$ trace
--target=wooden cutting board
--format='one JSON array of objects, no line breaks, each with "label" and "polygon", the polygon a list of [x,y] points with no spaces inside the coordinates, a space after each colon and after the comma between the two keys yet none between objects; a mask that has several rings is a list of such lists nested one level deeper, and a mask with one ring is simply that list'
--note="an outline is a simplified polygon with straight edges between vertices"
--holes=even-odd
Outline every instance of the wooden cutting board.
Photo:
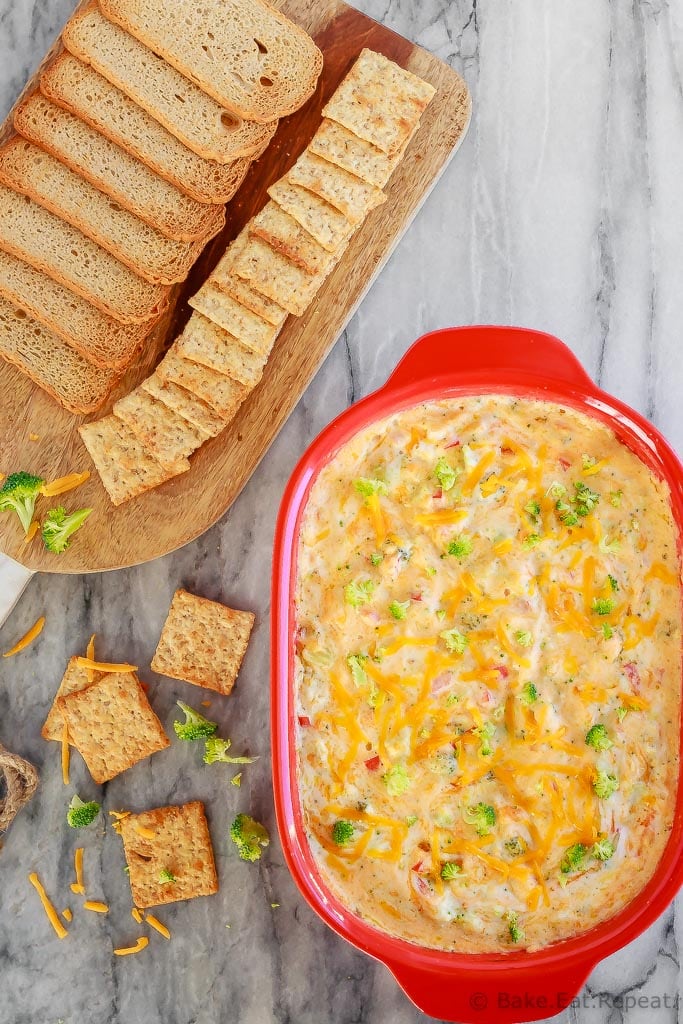
[{"label": "wooden cutting board", "polygon": [[83,420],[63,410],[15,369],[0,359],[0,472],[31,471],[51,480],[72,471],[92,470],[92,477],[84,486],[65,496],[67,508],[90,506],[95,510],[66,553],[56,556],[45,551],[39,537],[26,546],[16,517],[0,514],[0,550],[32,570],[76,573],[112,569],[137,564],[165,554],[191,541],[215,523],[228,509],[260,461],[464,137],[470,119],[471,101],[464,80],[444,62],[338,0],[283,0],[277,6],[312,35],[324,55],[324,68],[315,95],[301,111],[282,121],[270,148],[252,167],[236,198],[229,204],[226,229],[206,247],[186,284],[178,287],[175,303],[157,329],[143,358],[128,373],[106,407],[88,419],[99,419],[117,399],[147,376],[190,315],[186,299],[197,291],[232,239],[267,200],[267,188],[289,169],[321,123],[321,109],[365,46],[377,50],[435,86],[438,90],[404,159],[387,186],[388,201],[373,212],[353,238],[342,260],[303,318],[289,318],[278,339],[262,379],[228,428],[191,457],[191,471],[118,508],[113,508],[76,430]]}]

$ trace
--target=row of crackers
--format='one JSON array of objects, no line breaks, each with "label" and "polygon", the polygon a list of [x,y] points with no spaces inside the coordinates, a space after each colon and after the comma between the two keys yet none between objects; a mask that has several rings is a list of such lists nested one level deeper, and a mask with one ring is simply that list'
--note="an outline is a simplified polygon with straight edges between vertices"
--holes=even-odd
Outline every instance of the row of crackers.
[{"label": "row of crackers", "polygon": [[190,469],[189,456],[229,424],[252,390],[258,385],[277,337],[289,314],[301,317],[343,255],[351,239],[371,211],[386,201],[385,187],[402,158],[434,93],[433,87],[380,54],[366,49],[323,110],[324,120],[305,151],[285,176],[270,187],[268,203],[237,237],[200,291],[189,301],[193,311],[187,325],[150,378],[115,405],[112,414],[79,430],[114,505],[124,502]]}]

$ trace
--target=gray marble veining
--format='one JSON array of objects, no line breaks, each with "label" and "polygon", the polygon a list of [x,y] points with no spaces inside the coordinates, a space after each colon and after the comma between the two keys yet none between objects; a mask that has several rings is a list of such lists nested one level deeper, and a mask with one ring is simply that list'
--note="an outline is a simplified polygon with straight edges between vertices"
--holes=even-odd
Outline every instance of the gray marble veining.
[{"label": "gray marble veining", "polygon": [[[85,578],[35,577],[0,635],[4,650],[43,612],[49,619],[40,641],[16,661],[0,664],[0,736],[42,767],[40,795],[9,831],[0,855],[0,1024],[415,1024],[422,1019],[383,968],[335,937],[304,904],[290,878],[276,840],[259,867],[238,862],[228,849],[226,830],[235,809],[250,809],[274,830],[268,755],[268,579],[274,518],[284,483],[304,447],[333,415],[380,384],[409,344],[428,328],[478,322],[514,323],[548,330],[567,341],[599,383],[651,418],[679,450],[683,447],[681,324],[683,320],[683,84],[683,4],[674,0],[358,0],[362,9],[441,56],[464,74],[473,93],[474,115],[468,138],[258,470],[228,515],[206,535],[172,556],[135,569]],[[160,911],[173,932],[173,942],[153,941],[144,957],[116,960],[111,946],[135,937],[120,845],[111,831],[93,830],[85,837],[88,892],[111,903],[109,917],[81,914],[67,941],[53,939],[25,876],[35,868],[61,906],[75,904],[68,890],[77,838],[64,827],[65,793],[59,777],[57,746],[45,746],[38,731],[67,657],[97,632],[101,657],[125,657],[141,666],[154,705],[169,726],[175,698],[197,698],[197,690],[153,678],[148,666],[173,591],[178,584],[258,613],[258,625],[235,694],[211,708],[237,747],[262,754],[237,791],[224,771],[200,766],[197,751],[176,745],[106,786],[106,807],[143,807],[201,797],[209,806],[221,880],[221,894]],[[595,968],[579,1004],[555,1019],[574,1024],[663,1024],[679,1020],[681,914],[673,905],[645,935]],[[4,114],[70,11],[72,0],[0,0],[0,113]],[[81,796],[96,792],[76,757],[72,779]]]}]

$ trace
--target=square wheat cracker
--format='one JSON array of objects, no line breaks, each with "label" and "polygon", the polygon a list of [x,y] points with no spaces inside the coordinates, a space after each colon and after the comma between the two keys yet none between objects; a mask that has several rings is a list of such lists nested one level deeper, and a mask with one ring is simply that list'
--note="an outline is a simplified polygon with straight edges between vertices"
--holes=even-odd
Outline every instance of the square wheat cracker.
[{"label": "square wheat cracker", "polygon": [[174,596],[151,666],[154,671],[227,695],[232,691],[247,648],[255,617],[252,613],[231,609],[220,603],[199,597],[183,590],[177,590]]},{"label": "square wheat cracker", "polygon": [[323,199],[343,214],[351,224],[359,225],[372,210],[386,202],[386,195],[382,190],[363,181],[351,173],[324,159],[310,152],[305,150],[287,174],[287,180],[292,184],[301,186]]},{"label": "square wheat cracker", "polygon": [[259,355],[268,356],[280,330],[208,280],[188,302],[191,307],[228,332],[239,341],[242,346]]},{"label": "square wheat cracker", "polygon": [[79,433],[94,463],[113,504],[117,506],[124,502],[160,485],[189,468],[187,460],[176,468],[165,467],[148,453],[130,429],[112,414],[101,419],[81,426]]},{"label": "square wheat cracker", "polygon": [[180,464],[202,444],[205,439],[204,435],[194,426],[141,388],[137,388],[115,403],[113,409],[114,415],[128,426],[147,450],[163,465],[173,468]]},{"label": "square wheat cracker", "polygon": [[[253,235],[235,263],[234,272],[264,294],[285,306],[291,313],[298,316],[303,315],[326,279],[327,274],[310,275],[257,237]],[[341,255],[341,250],[332,265],[336,264]]]},{"label": "square wheat cracker", "polygon": [[405,151],[404,147],[391,157],[343,126],[328,119],[324,119],[308,146],[309,151],[340,167],[370,184],[382,189],[387,184],[393,172],[400,163]]},{"label": "square wheat cracker", "polygon": [[404,146],[436,91],[431,85],[375,51],[364,49],[351,70],[323,109],[323,116],[337,122],[391,156]]},{"label": "square wheat cracker", "polygon": [[288,213],[277,204],[274,200],[270,200],[252,220],[249,226],[250,234],[255,235],[310,274],[327,273],[334,262],[334,255],[325,249]]},{"label": "square wheat cracker", "polygon": [[[134,905],[142,909],[216,893],[219,889],[212,844],[203,804],[197,800],[181,806],[167,806],[129,815],[121,819],[120,826]],[[169,871],[175,880],[171,882],[160,881],[160,877],[163,871]]]},{"label": "square wheat cracker", "polygon": [[162,380],[167,380],[193,393],[210,407],[226,424],[235,416],[240,406],[249,393],[249,388],[227,376],[185,358],[173,346],[159,365],[156,372]]},{"label": "square wheat cracker", "polygon": [[212,409],[191,392],[169,381],[162,380],[156,372],[141,383],[140,387],[196,427],[202,434],[207,439],[217,436],[224,428],[225,423]]},{"label": "square wheat cracker", "polygon": [[93,672],[78,665],[76,655],[70,659],[55,695],[54,700],[41,731],[42,738],[49,741],[61,741],[63,732],[64,722],[61,712],[58,708],[56,702],[58,698],[84,689],[103,677],[103,673]]},{"label": "square wheat cracker", "polygon": [[336,253],[349,239],[355,228],[341,212],[315,194],[300,186],[290,183],[286,177],[274,183],[268,190],[269,195],[279,206],[293,217],[323,248],[332,253]]},{"label": "square wheat cracker", "polygon": [[256,386],[261,378],[267,357],[260,356],[242,346],[231,334],[195,310],[175,345],[177,353],[190,360],[227,376],[250,388]]},{"label": "square wheat cracker", "polygon": [[277,304],[250,287],[247,283],[236,276],[233,271],[235,259],[247,243],[249,231],[246,227],[233,241],[209,277],[208,282],[227,294],[235,301],[279,329],[284,323],[287,317],[287,311]]},{"label": "square wheat cracker", "polygon": [[110,673],[84,689],[56,699],[56,705],[67,724],[70,739],[81,754],[95,782],[103,784],[152,754],[169,746],[170,742],[149,703],[142,685],[133,673]]}]

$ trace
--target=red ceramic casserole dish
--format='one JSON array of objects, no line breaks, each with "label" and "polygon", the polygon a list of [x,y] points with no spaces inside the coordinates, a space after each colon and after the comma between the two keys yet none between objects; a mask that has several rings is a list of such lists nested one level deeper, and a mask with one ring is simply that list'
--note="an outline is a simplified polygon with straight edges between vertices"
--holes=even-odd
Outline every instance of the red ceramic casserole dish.
[{"label": "red ceramic casserole dish", "polygon": [[683,467],[661,434],[640,415],[596,387],[568,348],[555,337],[535,331],[503,327],[468,327],[439,330],[423,337],[410,349],[384,386],[340,415],[315,440],[296,467],[284,494],[276,532],[273,569],[272,622],[272,726],[274,793],[279,830],[288,865],[305,899],[330,927],[354,945],[385,964],[414,1003],[427,1014],[445,1020],[484,1024],[534,1020],[554,1015],[570,1003],[598,962],[636,937],[664,911],[683,883],[683,800],[680,783],[673,829],[662,860],[649,884],[621,913],[586,933],[532,953],[460,954],[420,947],[382,932],[347,910],[324,884],[309,848],[302,819],[297,786],[293,690],[296,562],[301,518],[314,478],[342,445],[369,423],[426,400],[465,395],[495,393],[544,399],[572,407],[609,425],[618,437],[670,488],[680,556],[683,531]]}]

